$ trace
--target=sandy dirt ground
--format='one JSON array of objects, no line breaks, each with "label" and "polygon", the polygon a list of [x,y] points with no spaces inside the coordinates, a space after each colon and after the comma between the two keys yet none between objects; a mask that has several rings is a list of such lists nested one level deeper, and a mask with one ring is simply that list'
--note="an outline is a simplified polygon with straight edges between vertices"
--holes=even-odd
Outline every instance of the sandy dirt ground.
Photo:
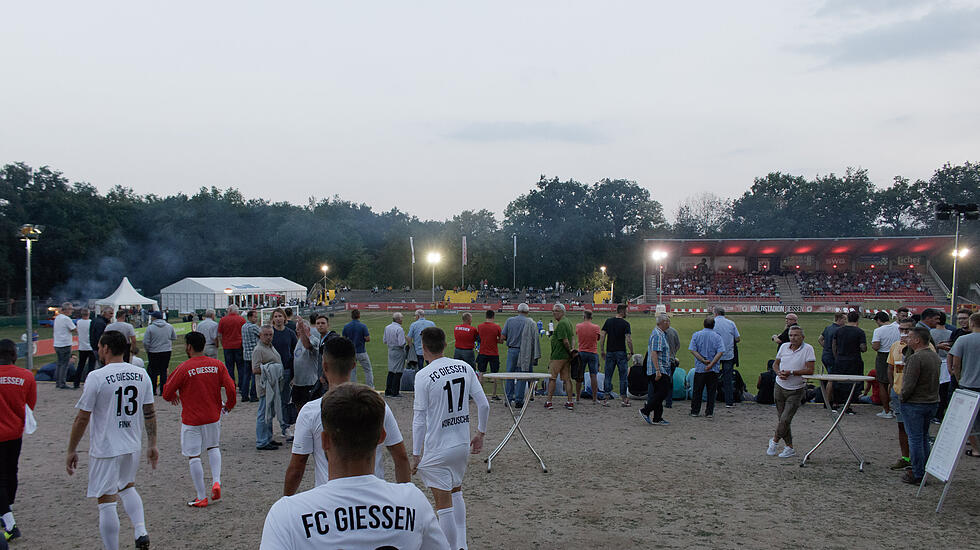
[{"label": "sandy dirt ground", "polygon": [[[933,513],[942,485],[933,479],[920,498],[914,498],[915,488],[899,482],[899,473],[888,470],[898,455],[895,422],[874,417],[877,407],[857,406],[858,416],[845,418],[843,428],[869,462],[863,474],[836,434],[819,450],[806,468],[799,468],[799,459],[768,458],[763,451],[775,425],[775,408],[752,404],[717,409],[714,419],[688,417],[689,402],[677,402],[665,415],[671,426],[649,426],[639,417],[638,408],[600,407],[584,402],[573,412],[559,408],[547,412],[540,397],[533,402],[522,427],[549,467],[545,474],[520,439],[514,438],[495,460],[490,474],[482,461],[511,425],[505,405],[493,401],[485,452],[471,458],[464,484],[470,548],[769,548],[776,547],[845,548],[967,548],[980,528],[980,460],[962,457],[942,514]],[[222,421],[223,499],[204,510],[185,506],[194,494],[185,459],[179,454],[179,410],[158,398],[161,460],[156,471],[142,463],[136,485],[144,500],[149,533],[154,547],[200,549],[257,548],[267,508],[280,496],[289,450],[255,451],[254,446],[255,403],[242,403]],[[81,469],[69,478],[63,461],[78,392],[58,390],[50,383],[40,383],[37,413],[38,431],[25,439],[20,465],[20,488],[14,510],[23,535],[11,548],[59,549],[100,547],[96,502],[85,497],[88,470],[87,436],[80,447]],[[833,418],[818,405],[805,405],[792,425],[799,453],[809,449],[828,428]],[[410,450],[411,396],[390,401]],[[120,505],[122,549],[132,547],[131,526]],[[312,486],[312,460],[302,488]]]}]

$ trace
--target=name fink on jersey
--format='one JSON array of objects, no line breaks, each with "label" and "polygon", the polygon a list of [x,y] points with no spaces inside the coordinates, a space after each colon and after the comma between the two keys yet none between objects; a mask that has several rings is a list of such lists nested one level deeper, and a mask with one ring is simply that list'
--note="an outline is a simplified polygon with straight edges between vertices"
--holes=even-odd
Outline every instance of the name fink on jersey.
[{"label": "name fink on jersey", "polygon": [[437,370],[433,370],[429,375],[430,380],[434,382],[443,376],[460,373],[466,373],[469,365],[465,364],[451,364],[453,365],[443,366]]},{"label": "name fink on jersey", "polygon": [[[416,510],[407,506],[377,505],[360,505],[347,507],[338,507],[331,514],[324,510],[319,510],[301,515],[300,519],[308,539],[315,533],[321,535],[329,534],[331,528],[338,532],[352,531],[370,529],[383,529],[409,531],[414,531],[415,524]],[[330,521],[331,515],[333,519],[332,525]]]}]

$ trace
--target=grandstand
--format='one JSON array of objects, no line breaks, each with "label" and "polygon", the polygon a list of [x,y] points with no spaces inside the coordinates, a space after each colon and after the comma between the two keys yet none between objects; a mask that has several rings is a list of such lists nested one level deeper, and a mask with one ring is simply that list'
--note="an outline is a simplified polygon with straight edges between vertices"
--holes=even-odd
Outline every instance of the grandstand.
[{"label": "grandstand", "polygon": [[[818,311],[828,307],[887,301],[923,306],[944,306],[947,302],[948,287],[932,267],[931,259],[952,249],[954,236],[920,236],[916,237],[869,237],[790,239],[646,239],[644,246],[644,285],[640,303],[657,303],[660,294],[659,281],[663,280],[662,298],[665,303],[698,301],[738,304],[737,310],[752,311],[765,310]],[[660,262],[652,259],[654,252],[666,252],[666,258]]]}]

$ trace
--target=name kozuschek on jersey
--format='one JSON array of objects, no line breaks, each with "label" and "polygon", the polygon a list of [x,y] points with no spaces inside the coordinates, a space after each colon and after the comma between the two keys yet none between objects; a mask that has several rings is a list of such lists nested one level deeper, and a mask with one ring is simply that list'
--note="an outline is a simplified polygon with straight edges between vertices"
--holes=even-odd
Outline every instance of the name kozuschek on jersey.
[{"label": "name kozuschek on jersey", "polygon": [[416,509],[404,506],[379,505],[360,505],[347,507],[338,507],[333,512],[333,525],[329,522],[331,515],[325,509],[301,515],[301,521],[305,530],[306,537],[310,539],[314,532],[321,535],[327,534],[333,529],[340,532],[370,529],[389,529],[407,531],[414,531],[415,525]]}]

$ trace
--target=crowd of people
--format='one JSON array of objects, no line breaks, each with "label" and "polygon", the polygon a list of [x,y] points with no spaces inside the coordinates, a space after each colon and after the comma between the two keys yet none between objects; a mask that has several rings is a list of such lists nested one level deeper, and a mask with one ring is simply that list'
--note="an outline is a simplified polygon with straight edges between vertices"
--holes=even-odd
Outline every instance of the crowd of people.
[{"label": "crowd of people", "polygon": [[870,294],[877,295],[900,294],[905,295],[930,292],[925,288],[921,274],[912,269],[897,271],[889,271],[881,269],[868,269],[859,271],[848,271],[808,272],[798,271],[795,276],[802,296],[828,296],[846,294]]},{"label": "crowd of people", "polygon": [[[92,351],[97,357],[94,370],[87,373],[67,446],[66,469],[71,476],[79,465],[78,446],[86,431],[90,431],[88,496],[98,501],[100,534],[105,548],[119,548],[118,502],[131,520],[136,548],[149,548],[149,534],[135,477],[145,430],[147,459],[154,468],[159,458],[154,395],[182,408],[179,439],[195,495],[187,506],[201,509],[221,498],[221,417],[242,401],[256,400],[256,450],[274,452],[291,441],[292,454],[284,473],[283,497],[270,508],[262,532],[261,548],[299,548],[352,543],[411,548],[466,548],[466,510],[462,489],[468,453],[481,453],[491,401],[500,401],[495,384],[488,400],[479,377],[488,372],[526,372],[545,359],[549,373],[543,407],[553,410],[556,397],[564,396],[564,408],[574,410],[583,395],[604,406],[618,400],[620,407],[632,407],[631,398],[646,399],[638,413],[650,425],[667,426],[674,377],[682,359],[682,342],[667,313],[660,313],[644,347],[634,344],[625,304],[599,327],[588,310],[576,324],[563,304],[553,305],[547,357],[543,357],[540,323],[531,319],[529,305],[523,302],[501,327],[490,310],[478,326],[467,312],[453,329],[451,359],[447,335],[418,309],[406,331],[402,313],[395,313],[382,338],[389,352],[385,399],[399,399],[406,368],[414,372],[409,387],[414,390],[411,456],[391,409],[373,388],[373,372],[365,345],[372,337],[355,309],[339,334],[331,329],[329,317],[315,312],[306,320],[285,309],[275,309],[268,324],[257,323],[257,310],[240,316],[234,307],[217,322],[212,311],[183,339],[187,358],[168,377],[166,368],[176,335],[160,314],[155,316],[143,341],[151,366],[136,366],[137,341],[121,320],[111,324],[112,310],[102,311]],[[839,382],[814,395],[803,376],[815,373],[817,356],[795,314],[786,314],[784,331],[771,337],[777,347],[770,369],[759,378],[757,402],[774,404],[778,416],[765,453],[784,458],[795,456],[792,420],[803,403],[816,398],[837,414],[855,414],[847,395],[872,392],[870,401],[882,407],[877,417],[897,420],[898,461],[892,466],[906,483],[921,483],[929,450],[929,424],[941,422],[952,390],[957,386],[980,392],[980,313],[957,311],[955,327],[947,327],[944,312],[928,308],[916,316],[901,307],[895,319],[879,311],[869,345],[857,311],[837,315],[818,337],[823,367],[833,374],[865,374],[862,353],[875,350],[874,383],[862,392]],[[714,307],[687,344],[693,373],[690,416],[712,418],[718,394],[733,409],[741,396],[735,369],[741,333],[722,307]],[[16,469],[22,438],[37,398],[33,375],[15,366],[16,345],[4,339],[0,348],[0,492],[0,510],[6,542],[21,535],[11,508],[17,489]],[[67,303],[55,325],[57,342],[97,324],[72,323]],[[526,407],[525,386],[506,381],[502,398],[513,406]],[[314,462],[315,489],[297,494],[311,454]],[[432,493],[434,508],[410,481],[415,474]],[[394,462],[394,484],[385,481],[384,453]],[[967,455],[980,457],[980,443],[973,437]],[[357,370],[363,370],[366,385],[357,385]],[[472,400],[478,413],[471,421],[468,403]],[[613,377],[619,375],[619,395],[613,393]],[[224,363],[216,359],[218,348],[225,350]],[[205,481],[204,458],[210,471],[210,483]],[[276,420],[282,437],[274,435]]]},{"label": "crowd of people", "polygon": [[706,268],[689,270],[674,274],[664,274],[663,293],[667,295],[700,295],[746,297],[779,297],[776,282],[769,273],[746,273],[712,272]]}]

